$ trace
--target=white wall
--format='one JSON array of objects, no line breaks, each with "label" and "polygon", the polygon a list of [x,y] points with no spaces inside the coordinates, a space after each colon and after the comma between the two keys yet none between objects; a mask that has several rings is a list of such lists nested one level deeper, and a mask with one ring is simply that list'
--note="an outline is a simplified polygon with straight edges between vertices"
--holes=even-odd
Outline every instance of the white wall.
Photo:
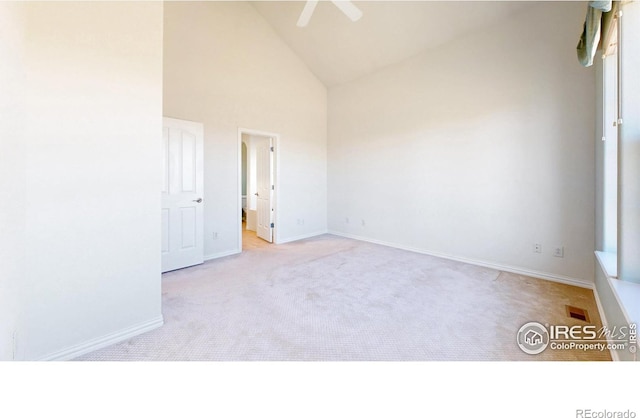
[{"label": "white wall", "polygon": [[[16,331],[16,359],[68,358],[124,332],[139,332],[145,327],[161,325],[160,292],[160,142],[162,119],[162,3],[57,2],[53,3],[28,3],[20,31],[24,31],[24,91],[24,166],[14,165],[16,179],[25,178],[23,191],[14,188],[19,203],[24,192],[24,205],[12,206],[17,218],[25,217],[26,264],[16,292],[22,294],[22,321]],[[0,43],[4,48],[17,40]]]},{"label": "white wall", "polygon": [[[334,232],[445,255],[516,268],[558,278],[593,281],[594,219],[594,146],[595,82],[593,69],[581,68],[574,53],[586,10],[583,3],[546,3],[537,4],[519,15],[364,78],[329,90],[328,195],[328,228]],[[564,258],[552,257],[552,246],[564,245]],[[539,255],[531,250],[534,243],[542,244],[543,252]]]},{"label": "white wall", "polygon": [[19,286],[24,276],[24,236],[25,214],[25,149],[22,130],[24,126],[22,119],[22,95],[24,84],[22,66],[24,47],[24,6],[16,3],[0,2],[0,193],[2,197],[0,201],[0,360],[14,358],[14,333],[19,327],[20,316],[18,310],[22,305],[19,300]]},{"label": "white wall", "polygon": [[[164,115],[204,123],[205,183],[204,201],[205,223],[205,257],[209,258],[239,251],[238,232],[240,227],[238,147],[238,127],[280,134],[278,147],[277,234],[276,240],[280,242],[326,231],[326,89],[291,50],[280,39],[250,4],[242,2],[170,2],[165,5],[164,72]],[[306,219],[304,225],[297,225],[298,218]],[[213,232],[218,232],[218,239],[213,239]]]}]

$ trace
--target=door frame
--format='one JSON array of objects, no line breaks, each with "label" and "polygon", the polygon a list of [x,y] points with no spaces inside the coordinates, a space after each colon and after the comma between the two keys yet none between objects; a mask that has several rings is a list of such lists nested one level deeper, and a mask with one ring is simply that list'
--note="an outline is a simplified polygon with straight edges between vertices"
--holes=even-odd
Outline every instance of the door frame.
[{"label": "door frame", "polygon": [[274,149],[273,154],[273,160],[271,168],[274,188],[272,196],[273,220],[274,226],[272,234],[273,244],[279,244],[278,230],[279,220],[278,216],[279,174],[279,144],[280,134],[252,129],[238,128],[238,142],[237,146],[238,162],[237,197],[237,208],[236,212],[238,236],[238,252],[242,252],[242,159],[242,134],[272,138],[272,145]]}]

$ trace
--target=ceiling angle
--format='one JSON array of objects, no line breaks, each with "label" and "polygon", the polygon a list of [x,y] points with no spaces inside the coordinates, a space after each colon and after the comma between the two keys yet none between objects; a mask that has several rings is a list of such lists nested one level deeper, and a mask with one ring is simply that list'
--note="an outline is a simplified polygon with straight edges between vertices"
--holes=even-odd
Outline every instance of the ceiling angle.
[{"label": "ceiling angle", "polygon": [[[361,10],[357,7],[350,1],[334,1],[330,1],[347,16],[353,22],[357,21],[361,18],[363,14]],[[307,26],[316,7],[318,3],[318,0],[308,0],[298,20],[297,25],[299,27],[305,27]]]}]

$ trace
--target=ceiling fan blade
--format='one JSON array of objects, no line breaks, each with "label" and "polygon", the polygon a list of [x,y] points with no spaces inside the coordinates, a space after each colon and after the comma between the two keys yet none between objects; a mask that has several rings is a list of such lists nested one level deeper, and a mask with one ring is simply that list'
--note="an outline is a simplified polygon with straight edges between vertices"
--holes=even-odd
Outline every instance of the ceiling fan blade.
[{"label": "ceiling fan blade", "polygon": [[306,3],[297,23],[297,27],[303,27],[307,26],[314,11],[317,5],[318,0],[310,0],[306,2]]},{"label": "ceiling fan blade", "polygon": [[363,14],[361,10],[357,7],[350,1],[332,1],[332,3],[342,11],[348,18],[354,22],[360,19]]}]

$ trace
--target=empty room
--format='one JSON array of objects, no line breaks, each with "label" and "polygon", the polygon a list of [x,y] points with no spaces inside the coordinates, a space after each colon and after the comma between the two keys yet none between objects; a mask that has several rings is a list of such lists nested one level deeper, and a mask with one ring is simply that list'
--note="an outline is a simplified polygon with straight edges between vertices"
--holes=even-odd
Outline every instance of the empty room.
[{"label": "empty room", "polygon": [[640,81],[638,77],[640,8],[637,2],[273,1],[206,1],[194,2],[0,2],[0,99],[2,182],[0,261],[0,360],[409,361],[636,360],[636,323],[640,318],[640,149]]}]

